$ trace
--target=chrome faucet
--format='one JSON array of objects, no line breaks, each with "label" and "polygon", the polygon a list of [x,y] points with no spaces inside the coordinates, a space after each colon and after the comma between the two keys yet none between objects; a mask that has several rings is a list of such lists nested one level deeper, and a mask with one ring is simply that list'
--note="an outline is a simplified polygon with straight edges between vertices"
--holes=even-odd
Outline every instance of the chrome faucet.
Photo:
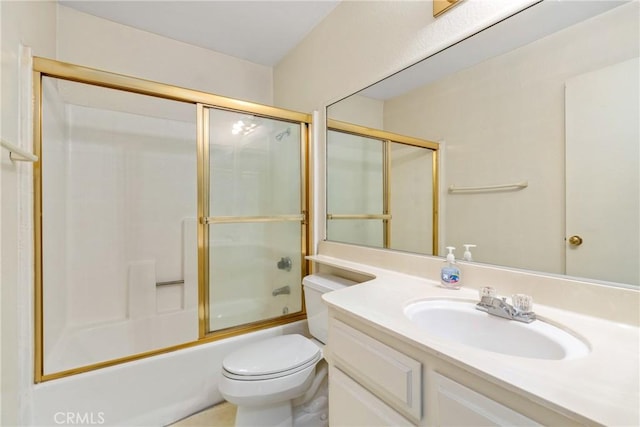
[{"label": "chrome faucet", "polygon": [[506,319],[519,321],[526,323],[530,323],[536,320],[536,315],[531,309],[532,303],[531,296],[520,294],[513,295],[512,299],[513,305],[509,304],[504,297],[500,298],[496,297],[494,288],[482,288],[480,291],[481,298],[480,302],[476,304],[476,309],[486,312],[489,314],[501,317]]},{"label": "chrome faucet", "polygon": [[272,290],[272,296],[276,297],[274,296],[285,294],[289,294],[291,293],[290,286],[288,285]]}]

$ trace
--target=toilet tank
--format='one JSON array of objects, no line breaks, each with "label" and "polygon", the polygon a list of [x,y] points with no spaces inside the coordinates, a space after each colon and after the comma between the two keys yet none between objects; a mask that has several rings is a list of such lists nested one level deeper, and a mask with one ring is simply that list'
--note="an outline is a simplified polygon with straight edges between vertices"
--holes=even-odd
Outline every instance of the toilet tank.
[{"label": "toilet tank", "polygon": [[304,277],[302,282],[304,290],[306,309],[308,321],[308,327],[311,335],[319,341],[326,344],[328,332],[328,309],[322,300],[322,294],[347,287],[356,283],[356,282],[333,275],[321,273],[317,273]]}]

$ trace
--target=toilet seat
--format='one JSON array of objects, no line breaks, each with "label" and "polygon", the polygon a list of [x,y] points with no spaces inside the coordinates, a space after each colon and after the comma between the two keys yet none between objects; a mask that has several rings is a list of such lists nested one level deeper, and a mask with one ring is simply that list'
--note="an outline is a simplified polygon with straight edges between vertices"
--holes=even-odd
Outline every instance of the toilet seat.
[{"label": "toilet seat", "polygon": [[244,347],[228,355],[223,361],[223,376],[233,380],[250,381],[257,381],[278,378],[294,374],[313,366],[322,358],[322,352],[320,348],[307,338],[297,334],[293,334],[270,338]]},{"label": "toilet seat", "polygon": [[[354,283],[341,278],[325,274],[315,274],[304,278],[303,283],[309,335],[317,339],[310,339],[300,335],[282,335],[267,339],[232,352],[222,362],[221,376],[217,377],[219,391],[223,398],[237,406],[236,427],[275,426],[284,426],[299,425],[300,411],[304,412],[303,418],[311,414],[310,410],[323,420],[327,419],[328,402],[326,394],[328,371],[327,365],[322,363],[324,343],[328,340],[328,308],[322,301],[322,294],[342,288]],[[314,417],[313,423],[304,425],[318,426]],[[298,415],[294,418],[294,404]],[[317,398],[320,389],[324,391]]]}]

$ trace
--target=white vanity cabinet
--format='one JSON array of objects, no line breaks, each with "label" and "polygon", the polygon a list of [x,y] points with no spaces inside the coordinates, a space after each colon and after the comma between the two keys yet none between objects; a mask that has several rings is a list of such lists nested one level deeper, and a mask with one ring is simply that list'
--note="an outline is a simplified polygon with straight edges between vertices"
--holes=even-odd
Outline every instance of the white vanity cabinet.
[{"label": "white vanity cabinet", "polygon": [[500,426],[577,425],[577,422],[517,394],[502,388],[440,358],[436,355],[380,330],[346,313],[331,309],[329,323],[329,342],[325,353],[330,366],[329,389],[330,425],[334,427],[351,426]]},{"label": "white vanity cabinet", "polygon": [[[422,414],[422,382],[421,362],[410,357],[346,324],[340,320],[332,319],[330,323],[329,341],[331,346],[330,383],[335,384],[331,375],[337,376],[338,396],[332,396],[336,406],[345,404],[341,400],[350,401],[356,404],[358,399],[349,396],[355,396],[358,389],[368,389],[372,394],[367,399],[371,406],[382,408],[380,420],[392,418],[390,414],[397,412],[415,424],[420,421]],[[342,419],[338,418],[330,425],[340,425]],[[381,404],[371,405],[371,403],[379,400]],[[401,425],[412,425],[408,421]],[[393,415],[400,420],[401,417]],[[338,413],[344,412],[338,409]]]},{"label": "white vanity cabinet", "polygon": [[437,391],[437,424],[443,426],[540,426],[542,425],[505,406],[446,377],[435,372],[430,375],[430,380],[434,381]]}]

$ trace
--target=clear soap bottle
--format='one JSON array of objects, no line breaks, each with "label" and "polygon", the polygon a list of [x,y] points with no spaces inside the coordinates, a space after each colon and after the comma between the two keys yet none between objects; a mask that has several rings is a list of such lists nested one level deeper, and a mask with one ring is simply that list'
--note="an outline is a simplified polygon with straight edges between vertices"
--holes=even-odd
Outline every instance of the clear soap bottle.
[{"label": "clear soap bottle", "polygon": [[461,279],[460,270],[457,265],[455,259],[453,252],[455,249],[455,247],[445,247],[449,252],[446,257],[443,267],[441,269],[441,286],[450,289],[459,289],[461,286]]},{"label": "clear soap bottle", "polygon": [[474,248],[477,246],[473,244],[464,244],[465,250],[463,257],[464,260],[467,261],[472,261],[472,255],[470,249],[470,248]]}]

